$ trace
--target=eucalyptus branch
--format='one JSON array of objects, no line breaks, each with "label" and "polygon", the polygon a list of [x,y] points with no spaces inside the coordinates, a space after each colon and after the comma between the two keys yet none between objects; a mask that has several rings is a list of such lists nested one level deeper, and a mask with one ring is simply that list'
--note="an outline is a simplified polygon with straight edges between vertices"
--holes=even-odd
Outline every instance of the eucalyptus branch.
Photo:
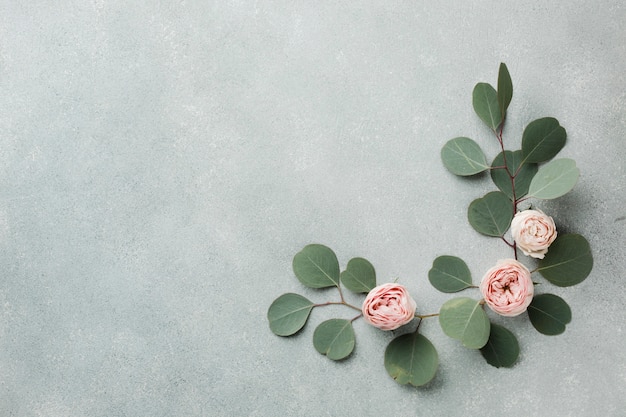
[{"label": "eucalyptus branch", "polygon": [[362,310],[360,308],[348,303],[343,300],[342,301],[336,302],[330,301],[323,303],[321,303],[313,304],[313,307],[321,307],[331,305],[344,305],[355,310],[360,311]]},{"label": "eucalyptus branch", "polygon": [[431,313],[433,314],[421,315],[415,314],[415,318],[416,317],[420,319],[423,319],[428,318],[435,317],[439,316],[439,313]]}]

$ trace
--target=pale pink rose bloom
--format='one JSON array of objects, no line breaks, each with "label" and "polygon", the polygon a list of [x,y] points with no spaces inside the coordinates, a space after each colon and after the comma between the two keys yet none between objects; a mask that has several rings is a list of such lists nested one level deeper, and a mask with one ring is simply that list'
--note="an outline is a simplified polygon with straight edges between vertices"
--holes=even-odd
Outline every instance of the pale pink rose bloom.
[{"label": "pale pink rose bloom", "polygon": [[401,326],[410,322],[414,317],[416,308],[416,304],[404,286],[393,283],[387,283],[373,288],[368,294],[363,303],[362,310],[365,320],[370,324],[382,330],[394,330]]},{"label": "pale pink rose bloom", "polygon": [[534,288],[530,272],[525,266],[516,260],[512,259],[507,259],[503,260],[499,260],[497,264],[486,272],[480,284],[480,290],[488,306],[495,312],[503,316],[517,316],[525,311],[532,300],[534,292]]},{"label": "pale pink rose bloom", "polygon": [[516,214],[512,220],[511,225],[511,233],[517,245],[526,256],[530,256],[534,258],[543,259],[548,250],[548,248],[557,237],[556,227],[552,217],[548,216],[539,210],[524,210]]}]

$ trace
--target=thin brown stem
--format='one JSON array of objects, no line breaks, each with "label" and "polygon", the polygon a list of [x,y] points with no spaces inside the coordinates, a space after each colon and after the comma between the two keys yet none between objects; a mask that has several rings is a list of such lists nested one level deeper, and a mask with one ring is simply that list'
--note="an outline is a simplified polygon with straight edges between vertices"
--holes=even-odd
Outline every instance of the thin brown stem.
[{"label": "thin brown stem", "polygon": [[334,301],[327,301],[329,302],[315,304],[312,306],[316,307],[319,307],[331,305],[344,305],[355,310],[360,311],[361,311],[361,309],[344,301],[332,302]]},{"label": "thin brown stem", "polygon": [[363,315],[362,313],[354,317],[349,321],[352,322],[362,317]]}]

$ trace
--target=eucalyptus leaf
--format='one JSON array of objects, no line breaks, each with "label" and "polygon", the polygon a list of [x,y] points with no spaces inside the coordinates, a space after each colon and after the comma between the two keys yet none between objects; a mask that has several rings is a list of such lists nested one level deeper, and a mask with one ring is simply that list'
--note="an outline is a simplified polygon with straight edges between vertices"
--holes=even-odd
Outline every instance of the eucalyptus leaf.
[{"label": "eucalyptus leaf", "polygon": [[421,386],[427,383],[433,379],[436,373],[439,363],[438,354],[433,344],[424,336],[416,332],[402,335],[391,341],[385,350],[384,365],[389,375],[399,384],[410,384],[414,386]]},{"label": "eucalyptus leaf", "polygon": [[469,222],[474,229],[480,233],[489,236],[498,237],[503,236],[509,227],[513,216],[513,206],[511,201],[504,192],[495,191],[487,194],[483,197],[475,200],[469,205],[468,212],[468,218]]},{"label": "eucalyptus leaf", "polygon": [[532,180],[529,187],[528,196],[540,199],[555,199],[569,192],[575,185],[579,176],[579,170],[576,166],[575,161],[571,159],[564,158],[553,160],[541,167],[535,175]]},{"label": "eucalyptus leaf", "polygon": [[[533,163],[525,163],[520,166],[523,159],[522,150],[516,151],[507,151],[499,153],[493,161],[491,170],[490,171],[491,177],[495,185],[512,200],[519,199],[527,194],[531,180],[537,172],[538,166]],[[504,157],[506,156],[506,164],[508,171],[503,168],[494,169],[497,167],[505,167]],[[514,184],[511,180],[511,175],[514,175]],[[515,197],[513,192],[513,183],[515,188]]]},{"label": "eucalyptus leaf", "polygon": [[461,258],[445,255],[437,257],[433,262],[433,265],[428,274],[430,283],[438,290],[447,293],[457,292],[471,286],[472,280],[470,271],[465,262]]},{"label": "eucalyptus leaf", "polygon": [[289,336],[294,334],[300,330],[306,323],[314,304],[303,296],[292,293],[286,293],[277,298],[270,306],[267,315],[272,332],[280,336]]},{"label": "eucalyptus leaf", "polygon": [[490,322],[480,302],[466,297],[460,297],[451,299],[444,303],[440,309],[439,318],[440,325],[445,334],[452,338],[460,340],[464,346],[474,349],[480,349],[487,343],[490,332]]},{"label": "eucalyptus leaf", "polygon": [[525,162],[537,163],[547,161],[553,158],[563,147],[566,141],[566,131],[559,123],[557,119],[548,117],[532,121],[524,130],[522,138],[522,150]]},{"label": "eucalyptus leaf", "polygon": [[485,124],[495,131],[502,121],[503,118],[498,100],[498,95],[495,89],[488,83],[478,83],[475,87],[472,94],[473,100],[473,106],[476,113]]},{"label": "eucalyptus leaf", "polygon": [[373,289],[376,285],[376,276],[374,267],[370,262],[363,258],[353,258],[348,263],[345,271],[340,274],[341,281],[347,289],[357,293],[367,293]]},{"label": "eucalyptus leaf", "polygon": [[511,78],[508,69],[504,63],[501,63],[499,68],[498,83],[497,96],[501,114],[504,121],[506,111],[511,101],[513,94],[513,87]]},{"label": "eucalyptus leaf", "polygon": [[487,344],[480,349],[482,355],[489,364],[497,368],[504,367],[511,367],[519,357],[520,349],[517,339],[513,333],[504,327],[493,323],[491,323],[490,335]]},{"label": "eucalyptus leaf", "polygon": [[527,311],[532,325],[541,333],[547,335],[557,335],[564,332],[567,324],[571,321],[572,316],[570,306],[561,298],[552,294],[541,294],[534,297]]},{"label": "eucalyptus leaf", "polygon": [[293,269],[296,276],[304,285],[313,288],[322,288],[339,285],[340,273],[338,261],[334,252],[329,248],[323,245],[317,244],[311,244],[304,247],[300,252],[296,254],[293,260]]},{"label": "eucalyptus leaf", "polygon": [[445,167],[451,172],[456,175],[463,176],[470,176],[484,171],[489,168],[485,155],[478,144],[470,138],[464,137],[458,137],[448,141],[441,150],[441,157]]},{"label": "eucalyptus leaf", "polygon": [[556,240],[552,243],[543,259],[539,260],[538,271],[549,281],[555,285],[562,287],[575,285],[586,279],[593,267],[593,259],[589,243],[584,237],[578,234],[566,234],[557,236]]},{"label": "eucalyptus leaf", "polygon": [[313,343],[316,350],[320,353],[326,355],[329,359],[336,360],[340,360],[345,358],[351,354],[355,345],[355,336],[351,321],[343,319],[331,319],[321,323],[316,329],[313,336]]}]

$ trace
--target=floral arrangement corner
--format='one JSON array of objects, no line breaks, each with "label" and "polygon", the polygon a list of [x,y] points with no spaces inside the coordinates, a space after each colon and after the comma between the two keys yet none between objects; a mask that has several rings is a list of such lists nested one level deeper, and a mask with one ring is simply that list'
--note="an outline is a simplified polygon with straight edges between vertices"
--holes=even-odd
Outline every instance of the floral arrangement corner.
[{"label": "floral arrangement corner", "polygon": [[[489,313],[511,318],[526,313],[533,327],[544,335],[562,334],[571,319],[571,308],[561,297],[547,292],[536,294],[533,276],[539,275],[549,283],[559,287],[573,286],[587,278],[593,268],[593,259],[588,241],[579,234],[559,234],[554,219],[530,202],[559,198],[574,188],[580,173],[573,159],[554,159],[566,143],[566,131],[555,118],[545,117],[530,122],[523,131],[520,150],[505,150],[503,132],[507,110],[513,95],[513,85],[506,65],[501,63],[496,88],[487,83],[478,83],[472,92],[473,109],[490,130],[502,151],[489,163],[478,143],[465,136],[449,140],[440,151],[443,164],[451,173],[460,176],[471,176],[488,171],[497,189],[471,202],[467,212],[468,221],[477,232],[504,242],[512,251],[512,258],[498,260],[483,275],[478,285],[474,285],[472,274],[466,263],[457,256],[445,255],[435,258],[427,277],[434,288],[446,294],[472,290],[475,295],[448,299],[435,313],[417,314],[418,305],[405,286],[397,283],[377,284],[374,266],[365,258],[352,258],[341,271],[336,254],[323,244],[306,245],[293,259],[293,273],[303,285],[312,288],[337,287],[340,300],[315,303],[300,295],[292,293],[283,294],[270,305],[267,316],[271,331],[280,336],[292,336],[304,327],[313,309],[335,304],[357,311],[351,318],[325,320],[317,326],[313,335],[314,349],[333,360],[342,360],[352,354],[356,339],[352,322],[361,318],[371,325],[384,331],[392,331],[419,319],[418,328],[393,339],[385,350],[384,365],[389,375],[400,384],[425,385],[436,376],[439,360],[435,346],[421,333],[419,325],[423,319],[437,318],[443,333],[470,349],[479,350],[488,364],[497,367],[512,367],[519,357],[520,347],[515,334],[507,328],[491,321]],[[342,288],[366,296],[361,306],[352,305],[345,300]],[[524,263],[519,260],[520,252],[526,257]],[[533,263],[532,271],[526,263]]]}]

